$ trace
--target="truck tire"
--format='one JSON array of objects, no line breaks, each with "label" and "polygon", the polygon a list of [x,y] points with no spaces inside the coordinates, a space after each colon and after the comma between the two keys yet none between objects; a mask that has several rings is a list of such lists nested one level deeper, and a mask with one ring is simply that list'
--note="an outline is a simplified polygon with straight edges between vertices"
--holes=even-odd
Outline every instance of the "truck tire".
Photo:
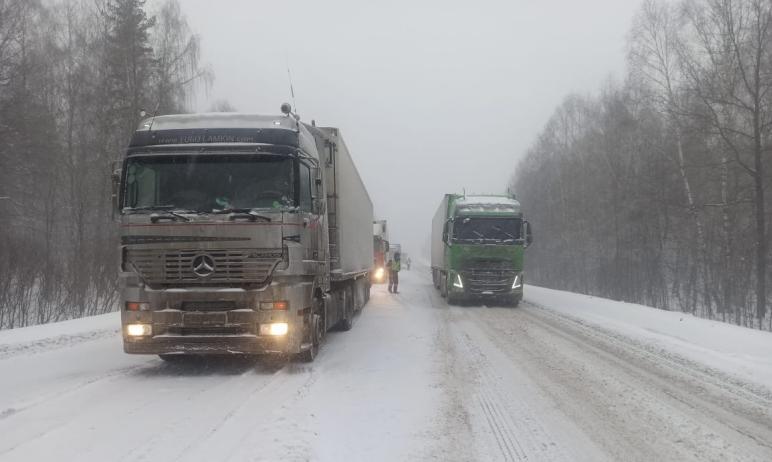
[{"label": "truck tire", "polygon": [[509,304],[508,302],[509,307],[516,308],[517,308],[522,299],[522,296],[518,295],[519,296],[514,296],[509,299]]},{"label": "truck tire", "polygon": [[343,310],[344,314],[341,320],[338,325],[339,331],[349,331],[353,327],[354,305],[354,296],[353,289],[351,284],[344,289],[343,294]]},{"label": "truck tire", "polygon": [[439,288],[441,297],[446,298],[448,294],[447,285],[447,276],[445,275],[440,275],[439,279],[440,281]]},{"label": "truck tire", "polygon": [[309,363],[313,362],[319,351],[322,337],[323,321],[322,317],[315,312],[312,316],[310,330],[309,334],[310,338],[311,348],[298,354],[298,358],[300,361]]}]

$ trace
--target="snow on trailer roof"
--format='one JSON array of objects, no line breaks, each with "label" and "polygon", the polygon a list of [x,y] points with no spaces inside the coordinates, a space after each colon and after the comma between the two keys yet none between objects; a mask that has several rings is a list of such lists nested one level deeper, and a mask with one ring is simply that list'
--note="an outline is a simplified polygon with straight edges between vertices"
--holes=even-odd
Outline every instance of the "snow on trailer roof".
[{"label": "snow on trailer roof", "polygon": [[516,200],[510,197],[504,196],[492,196],[479,195],[475,196],[469,196],[461,197],[455,201],[456,208],[459,212],[472,213],[477,212],[520,213],[520,203]]}]

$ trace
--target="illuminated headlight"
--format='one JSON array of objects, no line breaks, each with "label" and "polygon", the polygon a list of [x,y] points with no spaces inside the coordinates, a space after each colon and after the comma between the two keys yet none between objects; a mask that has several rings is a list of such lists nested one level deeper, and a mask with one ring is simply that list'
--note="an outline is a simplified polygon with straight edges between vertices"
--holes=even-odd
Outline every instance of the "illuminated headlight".
[{"label": "illuminated headlight", "polygon": [[137,337],[150,336],[152,333],[152,326],[148,324],[129,324],[126,328],[127,335],[131,337]]},{"label": "illuminated headlight", "polygon": [[260,336],[282,336],[288,333],[288,323],[271,323],[269,324],[260,324]]},{"label": "illuminated headlight", "polygon": [[460,274],[456,274],[453,284],[454,287],[463,289],[463,283]]},{"label": "illuminated headlight", "polygon": [[521,275],[517,274],[515,278],[512,287],[512,289],[518,289],[522,287],[522,280]]},{"label": "illuminated headlight", "polygon": [[384,268],[380,267],[376,269],[375,274],[375,278],[379,280],[383,279],[384,275]]}]

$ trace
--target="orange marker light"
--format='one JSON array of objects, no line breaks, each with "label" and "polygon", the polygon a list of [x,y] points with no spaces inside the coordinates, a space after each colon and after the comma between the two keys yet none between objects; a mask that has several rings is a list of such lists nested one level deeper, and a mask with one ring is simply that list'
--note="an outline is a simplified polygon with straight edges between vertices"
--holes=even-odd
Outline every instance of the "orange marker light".
[{"label": "orange marker light", "polygon": [[126,310],[129,311],[148,311],[149,309],[149,304],[145,302],[126,302]]}]

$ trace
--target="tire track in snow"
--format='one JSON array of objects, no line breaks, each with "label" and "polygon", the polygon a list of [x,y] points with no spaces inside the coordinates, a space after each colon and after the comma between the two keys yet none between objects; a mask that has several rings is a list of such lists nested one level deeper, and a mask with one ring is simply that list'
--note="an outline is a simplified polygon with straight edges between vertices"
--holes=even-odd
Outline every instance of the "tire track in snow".
[{"label": "tire track in snow", "polygon": [[[578,325],[569,319],[525,305],[514,317],[507,309],[482,310],[479,324],[487,329],[491,338],[510,353],[559,405],[573,419],[589,432],[613,459],[622,457],[632,460],[724,460],[728,458],[739,460],[763,460],[769,457],[768,436],[772,430],[768,425],[753,423],[747,418],[760,410],[754,406],[736,408],[736,401],[728,394],[713,389],[712,382],[715,378],[702,378],[678,363],[670,363],[645,350],[640,350],[617,333],[609,338],[587,326]],[[707,403],[705,397],[714,393],[719,402]],[[745,435],[755,435],[750,441]]]},{"label": "tire track in snow", "polygon": [[572,316],[529,302],[524,305],[525,312],[544,322],[552,325],[563,326],[558,330],[569,329],[579,331],[586,337],[595,339],[599,342],[613,343],[618,348],[633,348],[653,364],[667,364],[671,367],[691,376],[695,381],[702,384],[708,383],[743,400],[758,406],[767,407],[772,406],[772,391],[768,388],[742,380],[706,365],[686,358],[653,343],[632,338],[612,330]]},{"label": "tire track in snow", "polygon": [[52,350],[70,347],[83,343],[119,336],[120,332],[120,328],[111,328],[109,329],[99,329],[72,335],[61,335],[28,342],[18,343],[0,344],[0,360],[21,355],[28,355],[46,352]]},{"label": "tire track in snow", "polygon": [[[271,384],[284,368],[283,366],[266,375],[255,374],[257,367],[267,367],[257,361],[243,372],[219,383],[213,387],[202,387],[187,396],[187,401],[202,403],[211,402],[217,404],[213,412],[214,416],[205,420],[204,428],[200,428],[201,418],[193,418],[186,412],[170,420],[165,421],[160,431],[156,431],[121,459],[126,461],[145,460],[153,460],[166,450],[173,450],[164,460],[180,460],[181,454],[186,453],[192,448],[198,446],[215,432],[217,425],[211,422],[226,422],[243,406],[246,396],[250,396]],[[197,363],[189,365],[164,365],[168,368],[196,372],[195,378],[208,374],[196,371]],[[159,396],[154,400],[145,402],[141,407],[133,409],[132,413],[143,415],[142,410],[156,405],[158,401],[163,401],[165,397]],[[181,444],[185,445],[180,449],[170,449]],[[179,397],[174,398],[179,403]],[[195,411],[194,408],[186,411]]]},{"label": "tire track in snow", "polygon": [[[601,352],[627,359],[621,364],[638,365],[627,369],[632,374],[636,374],[643,380],[653,383],[672,398],[728,426],[734,430],[753,439],[762,446],[772,449],[772,400],[767,389],[758,388],[727,375],[718,373],[707,366],[690,361],[676,354],[650,344],[630,339],[609,330],[578,322],[550,311],[536,309],[527,313],[563,337],[575,339],[578,335],[568,335],[569,329],[580,332],[586,343]],[[694,393],[685,393],[690,389]]]},{"label": "tire track in snow", "polygon": [[46,404],[53,400],[60,399],[72,394],[80,392],[101,382],[112,380],[127,375],[133,371],[140,369],[145,366],[133,366],[114,370],[104,374],[97,375],[86,380],[80,381],[73,385],[39,397],[30,401],[12,404],[5,409],[0,410],[0,420],[18,416],[23,413],[34,409],[39,406]]},{"label": "tire track in snow", "polygon": [[512,366],[498,361],[492,362],[492,358],[484,352],[491,348],[483,348],[484,335],[470,335],[475,329],[467,319],[469,313],[462,313],[463,308],[451,308],[459,318],[464,319],[460,323],[464,331],[458,337],[463,344],[472,372],[477,378],[477,385],[474,390],[479,406],[483,412],[496,439],[504,459],[509,461],[536,460],[560,461],[569,459],[555,441],[555,437],[541,421],[538,410],[528,404],[529,396],[513,394],[511,383],[507,384],[503,376],[507,373],[506,369]]}]

